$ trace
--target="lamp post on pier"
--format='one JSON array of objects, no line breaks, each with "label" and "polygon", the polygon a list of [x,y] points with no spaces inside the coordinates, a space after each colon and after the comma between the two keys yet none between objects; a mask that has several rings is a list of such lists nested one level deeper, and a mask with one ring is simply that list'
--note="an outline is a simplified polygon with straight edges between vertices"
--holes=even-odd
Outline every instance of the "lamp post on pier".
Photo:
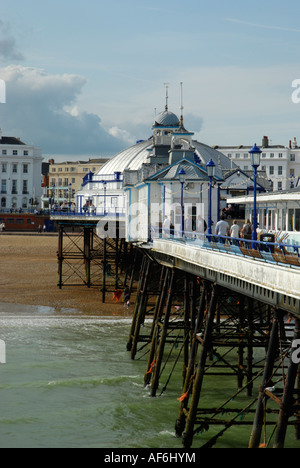
[{"label": "lamp post on pier", "polygon": [[184,233],[184,184],[186,180],[186,173],[183,167],[181,169],[178,174],[180,183],[181,183],[181,236],[183,239]]},{"label": "lamp post on pier", "polygon": [[260,157],[262,152],[258,146],[257,148],[256,142],[254,146],[249,152],[250,153],[252,160],[252,166],[254,170],[254,195],[253,216],[253,226],[252,239],[253,241],[252,248],[256,249],[257,233],[258,224],[257,213],[257,176],[258,168],[260,165]]},{"label": "lamp post on pier", "polygon": [[207,163],[207,172],[209,179],[209,196],[208,217],[208,229],[209,241],[211,241],[212,231],[212,192],[213,180],[215,173],[215,169],[216,165],[212,159]]}]

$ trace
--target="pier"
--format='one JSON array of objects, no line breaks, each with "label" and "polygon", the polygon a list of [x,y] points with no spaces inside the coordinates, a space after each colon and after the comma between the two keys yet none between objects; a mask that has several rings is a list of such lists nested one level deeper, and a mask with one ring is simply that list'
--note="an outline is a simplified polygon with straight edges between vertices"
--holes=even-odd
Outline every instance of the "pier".
[{"label": "pier", "polygon": [[[234,238],[229,238],[229,224],[224,221],[228,194],[245,193],[256,199],[257,192],[270,191],[269,184],[257,181],[258,160],[261,151],[256,145],[250,150],[255,174],[244,174],[222,153],[193,139],[193,133],[185,130],[183,114],[180,119],[168,109],[167,96],[165,110],[156,116],[152,128],[152,137],[120,152],[85,183],[76,196],[79,213],[54,215],[59,231],[58,261],[59,265],[59,287],[65,287],[76,278],[78,284],[90,287],[97,284],[101,289],[104,303],[107,291],[134,290],[135,300],[131,325],[128,331],[127,350],[131,359],[145,359],[144,384],[159,406],[159,396],[166,392],[174,374],[180,368],[182,377],[178,392],[178,413],[173,415],[175,431],[185,448],[204,446],[213,447],[232,426],[249,426],[249,447],[283,447],[289,426],[293,426],[298,441],[300,437],[300,379],[298,351],[300,308],[300,246],[278,233],[258,232],[257,223],[264,224],[254,212],[251,217],[253,226],[252,239],[240,238],[241,226]],[[245,222],[245,211],[236,206],[234,212],[241,224]],[[212,232],[220,218],[223,222],[223,232]],[[109,263],[112,272],[108,286],[107,268]],[[206,435],[204,444],[200,436],[204,431]]]},{"label": "pier", "polygon": [[[65,216],[54,219],[59,229],[58,262],[59,266],[58,286],[62,288],[74,283],[80,286],[101,288],[103,303],[108,292],[134,287],[136,296],[127,346],[131,359],[138,359],[142,356],[146,361],[144,383],[152,397],[159,397],[167,390],[176,367],[182,368],[182,383],[178,390],[178,414],[174,414],[175,435],[182,438],[183,447],[213,447],[227,430],[234,426],[249,426],[249,447],[283,447],[288,427],[293,425],[296,438],[300,440],[300,408],[299,404],[300,378],[298,353],[294,347],[300,338],[300,300],[299,289],[300,269],[299,250],[297,246],[285,247],[278,243],[259,243],[255,246],[233,243],[228,239],[217,239],[206,236],[201,240],[189,236],[164,239],[158,234],[150,242],[128,243],[123,239],[99,239],[96,230],[99,218],[71,218]],[[224,379],[223,401],[214,396],[215,383],[220,377]],[[202,445],[199,435],[204,431],[211,435],[209,441]],[[107,276],[107,265],[111,266],[109,280]]]}]

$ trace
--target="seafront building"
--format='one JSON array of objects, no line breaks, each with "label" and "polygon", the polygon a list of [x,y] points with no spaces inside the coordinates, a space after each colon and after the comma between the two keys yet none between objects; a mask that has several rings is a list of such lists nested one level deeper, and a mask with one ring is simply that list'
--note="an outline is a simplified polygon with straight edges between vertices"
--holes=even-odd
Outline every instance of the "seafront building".
[{"label": "seafront building", "polygon": [[0,129],[0,169],[1,211],[27,210],[34,207],[37,208],[39,205],[42,193],[41,182],[41,168],[43,157],[41,148],[26,144],[16,137],[11,137],[3,136]]},{"label": "seafront building", "polygon": [[54,159],[49,159],[49,171],[47,176],[41,203],[43,209],[47,209],[54,204],[60,206],[67,202],[75,203],[75,194],[81,187],[85,178],[87,178],[89,174],[93,174],[100,170],[100,168],[109,160],[106,158],[91,158],[86,161],[82,160],[76,161],[67,161],[56,163]]},{"label": "seafront building", "polygon": [[[261,158],[261,170],[266,173],[266,180],[272,182],[274,191],[288,190],[298,185],[300,176],[300,149],[297,142],[297,139],[290,140],[288,147],[271,143],[268,137],[264,136],[260,147],[262,151]],[[251,160],[249,153],[251,146],[239,145],[241,146],[215,146],[214,148],[226,155],[234,164],[239,166],[244,171],[252,171]]]}]

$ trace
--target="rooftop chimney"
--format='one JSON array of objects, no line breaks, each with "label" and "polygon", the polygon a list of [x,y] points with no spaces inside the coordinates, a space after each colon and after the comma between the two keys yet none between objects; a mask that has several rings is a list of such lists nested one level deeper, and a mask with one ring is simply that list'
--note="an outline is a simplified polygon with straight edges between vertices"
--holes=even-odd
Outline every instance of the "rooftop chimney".
[{"label": "rooftop chimney", "polygon": [[292,145],[292,149],[298,148],[296,147],[298,146],[296,137],[294,137],[293,144]]},{"label": "rooftop chimney", "polygon": [[262,146],[266,148],[269,147],[269,140],[268,136],[264,136],[262,142]]}]

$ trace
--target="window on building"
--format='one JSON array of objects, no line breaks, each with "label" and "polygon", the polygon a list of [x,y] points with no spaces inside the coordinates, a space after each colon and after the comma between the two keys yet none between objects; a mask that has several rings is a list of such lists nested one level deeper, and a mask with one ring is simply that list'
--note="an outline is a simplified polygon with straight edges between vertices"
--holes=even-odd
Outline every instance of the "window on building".
[{"label": "window on building", "polygon": [[2,155],[7,155],[7,150],[2,150]]},{"label": "window on building", "polygon": [[282,166],[278,166],[278,175],[283,175],[283,167]]},{"label": "window on building", "polygon": [[282,187],[282,182],[280,182],[282,181],[278,182],[278,191],[281,191],[283,186]]},{"label": "window on building", "polygon": [[274,166],[270,166],[269,169],[269,173],[270,175],[274,175]]},{"label": "window on building", "polygon": [[1,194],[7,194],[7,183],[6,179],[2,179],[1,184]]},{"label": "window on building", "polygon": [[240,153],[236,153],[235,156],[238,160],[240,157]]},{"label": "window on building", "polygon": [[291,154],[290,156],[290,160],[291,162],[295,162],[295,154]]},{"label": "window on building", "polygon": [[6,199],[7,198],[3,197],[1,199],[1,208],[4,209],[6,208]]},{"label": "window on building", "polygon": [[270,153],[270,158],[274,158],[275,156],[275,154],[274,153]]},{"label": "window on building", "polygon": [[279,158],[283,158],[283,153],[279,153],[278,156]]},{"label": "window on building", "polygon": [[23,189],[22,193],[24,194],[28,194],[28,182],[27,180],[23,180]]},{"label": "window on building", "polygon": [[262,153],[262,158],[266,158],[266,153]]},{"label": "window on building", "polygon": [[23,167],[23,173],[26,174],[28,173],[28,164],[24,164]]},{"label": "window on building", "polygon": [[7,163],[2,163],[2,173],[7,173]]},{"label": "window on building", "polygon": [[24,156],[28,156],[29,152],[26,150],[24,150],[23,154]]},{"label": "window on building", "polygon": [[19,172],[18,171],[18,165],[17,164],[13,164],[12,168],[12,172],[15,173]]},{"label": "window on building", "polygon": [[17,180],[13,180],[12,183],[12,194],[16,194],[18,193],[17,186]]},{"label": "window on building", "polygon": [[22,208],[25,209],[28,207],[28,200],[25,196],[22,200]]},{"label": "window on building", "polygon": [[17,150],[13,150],[13,155],[16,156],[18,155],[18,151]]}]

